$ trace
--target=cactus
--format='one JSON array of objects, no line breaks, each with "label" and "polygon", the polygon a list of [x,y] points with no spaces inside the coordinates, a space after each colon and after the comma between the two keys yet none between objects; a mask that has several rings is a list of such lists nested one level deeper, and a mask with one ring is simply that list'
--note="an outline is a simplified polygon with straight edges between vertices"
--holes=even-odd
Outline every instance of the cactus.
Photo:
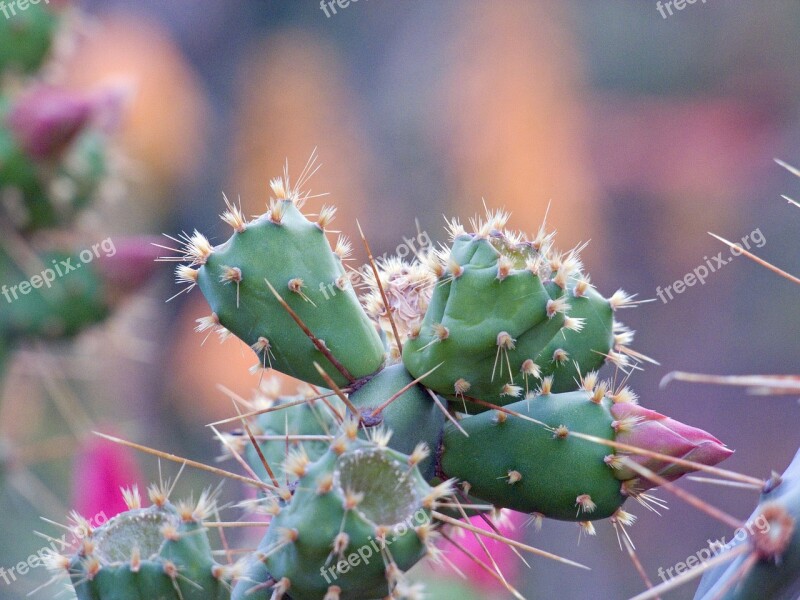
[{"label": "cactus", "polygon": [[[657,448],[660,452],[708,464],[716,464],[732,453],[717,440],[705,432],[681,424],[634,404],[635,397],[625,388],[608,398],[604,383],[596,384],[591,380],[588,390],[558,394],[543,392],[530,400],[523,400],[505,407],[508,412],[498,410],[468,417],[461,424],[470,436],[466,437],[451,424],[446,425],[441,454],[440,473],[467,483],[472,494],[494,504],[527,513],[538,513],[554,519],[588,521],[607,518],[615,514],[629,496],[640,497],[653,485],[622,466],[619,458],[625,454],[571,435],[574,431],[645,448]],[[646,466],[667,479],[675,479],[685,472],[676,466],[650,460]],[[487,453],[486,448],[503,448],[503,452]]]},{"label": "cactus", "polygon": [[[13,287],[4,289],[6,297],[2,301],[7,305],[0,317],[0,329],[4,336],[15,339],[28,336],[42,338],[69,337],[91,324],[98,322],[107,316],[108,309],[104,302],[100,274],[91,265],[75,270],[64,277],[56,277],[51,281],[45,282],[39,274],[36,287],[30,284],[27,272],[18,268],[8,256],[0,251],[0,279],[5,282],[28,282],[25,288]],[[55,268],[64,263],[70,268],[81,264],[76,256],[61,252],[49,252],[36,257],[40,266],[57,276]]]},{"label": "cactus", "polygon": [[[781,478],[771,480],[761,497],[759,504],[747,522],[747,526],[734,534],[732,541],[718,556],[730,557],[725,563],[706,573],[702,579],[694,600],[743,600],[756,597],[780,600],[793,600],[800,594],[800,503],[800,450],[794,459]],[[747,552],[740,552],[746,544]]]},{"label": "cactus", "polygon": [[[287,446],[292,450],[302,451],[313,461],[322,456],[329,448],[325,440],[308,439],[298,440],[296,436],[330,436],[337,425],[331,413],[321,406],[322,402],[304,401],[309,395],[282,396],[272,399],[267,394],[259,393],[252,404],[256,410],[272,410],[254,417],[250,422],[249,429],[254,436],[276,436],[275,440],[259,441],[258,449],[243,439],[244,457],[253,470],[263,479],[267,481],[268,475],[265,465],[279,465],[283,463]],[[295,483],[291,473],[286,473],[286,484]],[[286,441],[279,439],[282,435],[287,437]],[[338,404],[334,398],[332,402]]]},{"label": "cactus", "polygon": [[2,286],[0,300],[4,306],[0,319],[0,336],[11,342],[29,338],[45,339],[68,338],[105,319],[119,300],[146,281],[149,276],[153,259],[157,253],[147,238],[129,238],[112,247],[104,257],[99,249],[88,260],[83,250],[82,254],[53,250],[24,256],[24,268],[0,247],[0,281],[5,282]]},{"label": "cactus", "polygon": [[345,423],[343,435],[332,442],[327,452],[313,463],[302,450],[288,455],[284,469],[297,478],[296,490],[286,505],[274,504],[269,529],[253,559],[246,578],[236,586],[233,599],[282,597],[288,592],[294,600],[329,598],[364,600],[386,596],[397,584],[403,572],[415,564],[428,550],[426,544],[431,538],[431,509],[440,495],[446,495],[447,487],[434,489],[427,484],[417,468],[417,458],[400,454],[386,447],[387,437],[380,432],[371,442],[357,437],[358,422]]},{"label": "cactus", "polygon": [[[213,313],[199,320],[198,331],[238,337],[254,350],[257,370],[272,368],[305,381],[297,396],[273,397],[263,390],[251,404],[252,412],[229,420],[245,423],[244,430],[221,436],[227,450],[257,479],[243,478],[263,492],[258,500],[271,516],[266,534],[233,592],[233,599],[352,600],[418,597],[417,588],[401,575],[424,557],[437,555],[431,541],[451,527],[471,528],[458,519],[502,507],[549,518],[579,521],[586,532],[593,532],[591,521],[610,517],[615,524],[629,524],[634,517],[621,509],[628,496],[647,504],[653,483],[641,473],[653,473],[667,483],[698,467],[719,463],[732,452],[711,435],[638,406],[635,393],[601,380],[597,370],[608,360],[621,367],[642,356],[626,348],[633,335],[614,319],[615,310],[634,303],[621,291],[606,299],[591,287],[576,251],[557,253],[544,226],[532,240],[505,229],[507,213],[490,213],[469,232],[451,221],[452,246],[407,263],[391,258],[375,266],[363,307],[341,265],[351,247],[341,236],[333,250],[325,235],[334,210],[325,207],[313,221],[300,211],[308,198],[284,176],[271,182],[273,197],[265,214],[249,222],[230,201],[221,219],[233,228],[233,237],[214,248],[201,233],[185,236],[176,273],[179,282],[201,289]],[[568,563],[572,562],[521,544],[520,548]],[[510,543],[505,537],[482,529],[479,533]],[[154,451],[158,456],[183,463],[187,460]],[[99,599],[115,597],[101,589]],[[282,473],[274,468],[285,456]]]},{"label": "cactus", "polygon": [[[324,209],[314,223],[300,212],[304,199],[286,178],[272,181],[274,197],[269,211],[255,221],[245,222],[238,210],[233,207],[224,215],[234,227],[234,236],[224,245],[213,249],[202,235],[196,234],[188,241],[187,250],[200,269],[181,271],[192,283],[197,282],[212,308],[212,322],[232,332],[256,350],[264,365],[316,385],[326,385],[326,381],[315,368],[314,363],[320,363],[337,385],[343,386],[377,371],[384,362],[384,349],[376,330],[361,306],[342,265],[349,246],[343,239],[333,251],[323,231],[334,211]],[[312,337],[299,328],[292,315],[283,310],[281,301],[285,302],[313,333]]]},{"label": "cactus", "polygon": [[[436,448],[439,444],[445,419],[444,415],[422,385],[416,384],[410,375],[400,363],[385,368],[350,395],[349,399],[358,410],[364,421],[362,436],[367,435],[371,428],[380,427],[388,428],[393,434],[391,444],[392,448],[404,454],[412,454],[419,443],[423,443],[427,448]],[[434,457],[428,456],[419,464],[419,468],[426,480],[431,481],[435,478]],[[408,387],[408,389],[398,396],[399,392]]]},{"label": "cactus", "polygon": [[614,336],[613,311],[631,301],[622,291],[607,300],[590,287],[588,278],[582,274],[577,249],[563,256],[552,248],[552,237],[542,228],[534,239],[505,229],[508,213],[496,212],[473,224],[475,231],[469,233],[456,221],[449,223],[453,247],[428,258],[430,267],[437,277],[437,283],[421,326],[412,332],[403,352],[403,360],[410,373],[416,377],[441,364],[440,368],[424,380],[427,386],[452,400],[469,395],[497,405],[511,404],[528,393],[542,377],[552,375],[555,391],[574,390],[580,374],[597,369],[608,359],[624,364],[625,356],[612,350],[616,340],[624,344],[627,340]]},{"label": "cactus", "polygon": [[[781,477],[775,471],[767,481],[751,480],[750,485],[760,487],[761,495],[758,505],[748,520],[737,528],[730,543],[710,547],[716,556],[703,566],[689,571],[688,577],[704,572],[694,600],[743,600],[756,597],[777,600],[793,600],[800,594],[800,530],[797,523],[800,518],[800,450],[793,460]],[[793,375],[714,375],[680,372],[671,372],[662,381],[662,386],[673,380],[747,387],[753,393],[772,395],[795,394],[800,390],[800,376]],[[793,283],[800,284],[799,278],[742,248],[741,254]],[[799,178],[800,170],[776,158],[777,163]],[[667,581],[641,597],[652,597],[662,588],[673,587]],[[736,248],[735,244],[715,234],[709,234],[731,248]],[[800,207],[798,202],[784,195],[791,206]]]},{"label": "cactus", "polygon": [[82,249],[80,235],[68,229],[82,213],[115,186],[109,186],[119,177],[109,140],[110,127],[119,119],[123,97],[115,88],[93,92],[75,92],[44,82],[43,71],[63,20],[61,12],[44,3],[30,3],[24,8],[7,5],[3,10],[17,13],[0,20],[0,292],[0,343],[5,354],[25,340],[68,338],[105,319],[119,300],[147,279],[157,255],[147,239],[103,240],[102,248],[107,256],[101,257],[98,244]]},{"label": "cactus", "polygon": [[151,486],[149,495],[152,505],[143,509],[137,488],[123,492],[129,509],[94,529],[84,520],[76,516],[77,530],[81,540],[77,552],[70,557],[52,553],[47,560],[48,566],[58,574],[66,571],[80,600],[156,598],[162,600],[228,600],[230,596],[230,581],[236,573],[236,568],[223,566],[214,561],[203,522],[213,508],[213,503],[207,493],[202,494],[198,502],[170,503],[165,486]]},{"label": "cactus", "polygon": [[[575,382],[579,380],[582,374],[600,369],[608,358],[622,355],[612,353],[618,350],[624,350],[627,342],[625,327],[614,320],[614,300],[606,299],[591,286],[586,278],[571,277],[566,285],[569,299],[569,318],[580,323],[578,328],[565,328],[551,340],[534,362],[540,369],[540,377],[552,377],[552,392],[565,392],[575,389]],[[558,289],[556,283],[549,283],[548,288],[554,296]]]}]

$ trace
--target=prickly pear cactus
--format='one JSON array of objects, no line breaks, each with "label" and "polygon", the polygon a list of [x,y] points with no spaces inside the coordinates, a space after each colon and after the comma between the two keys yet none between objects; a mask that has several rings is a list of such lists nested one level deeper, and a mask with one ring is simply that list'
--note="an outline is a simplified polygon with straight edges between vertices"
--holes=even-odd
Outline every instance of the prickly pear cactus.
[{"label": "prickly pear cactus", "polygon": [[[629,496],[637,497],[653,485],[621,465],[620,458],[626,454],[572,435],[576,432],[641,447],[683,447],[681,457],[711,464],[719,462],[732,453],[717,440],[703,431],[686,426],[636,405],[634,395],[627,388],[610,395],[605,382],[597,383],[594,375],[586,379],[586,390],[559,394],[550,393],[547,387],[534,397],[505,406],[509,413],[497,410],[472,416],[460,422],[469,435],[465,436],[452,425],[447,423],[441,453],[440,473],[468,484],[472,494],[496,505],[527,513],[537,513],[549,518],[576,521],[587,521],[608,518],[618,511]],[[645,465],[665,479],[675,479],[686,472],[674,466],[650,460]],[[487,453],[485,448],[503,448],[503,452]]]},{"label": "prickly pear cactus", "polygon": [[[377,427],[384,427],[392,432],[391,447],[397,451],[406,454],[413,454],[419,444],[423,444],[428,448],[436,448],[440,441],[445,420],[444,414],[432,399],[429,392],[424,386],[417,384],[401,364],[396,364],[385,368],[350,395],[350,401],[358,409],[363,420],[362,436],[369,435],[370,431]],[[435,476],[434,456],[427,456],[419,465],[419,469],[425,478],[430,482]]]},{"label": "prickly pear cactus", "polygon": [[[4,337],[16,339],[23,337],[51,338],[72,336],[89,325],[99,322],[107,316],[109,309],[104,298],[104,289],[100,273],[90,265],[82,265],[76,256],[61,252],[48,252],[36,257],[37,263],[43,267],[34,281],[30,281],[27,272],[19,268],[11,258],[0,249],[0,281],[9,283],[3,285],[1,302],[5,306],[0,316],[0,331]],[[57,270],[74,269],[79,263],[82,267],[59,278]],[[42,271],[48,275],[47,281],[41,276]],[[62,267],[65,262],[69,267]]]},{"label": "prickly pear cactus", "polygon": [[[587,277],[570,277],[567,283],[566,294],[569,300],[568,323],[577,323],[574,327],[566,327],[550,341],[534,362],[540,369],[540,377],[552,377],[552,388],[555,393],[573,390],[583,374],[600,369],[608,359],[624,362],[624,355],[618,351],[626,349],[628,339],[618,335],[626,333],[624,326],[614,321],[614,311],[617,302],[625,299],[624,293],[619,292],[610,299],[606,299],[590,285]],[[552,280],[547,287],[555,295],[561,288]],[[559,278],[557,269],[553,280]]]},{"label": "prickly pear cactus", "polygon": [[314,463],[302,451],[293,453],[287,458],[285,469],[298,478],[296,489],[290,500],[283,505],[275,503],[269,529],[252,560],[253,564],[234,592],[233,599],[262,599],[289,596],[294,600],[328,599],[367,600],[387,596],[396,587],[404,572],[424,557],[432,532],[431,510],[440,496],[449,493],[444,488],[432,489],[420,474],[413,457],[403,455],[386,447],[387,438],[376,435],[374,441],[360,440],[357,435],[358,424],[354,421],[344,425],[344,433],[331,443],[329,450]]},{"label": "prickly pear cactus", "polygon": [[[320,364],[337,385],[343,386],[376,372],[385,361],[384,348],[373,324],[366,315],[345,272],[342,262],[350,246],[342,239],[333,250],[325,234],[325,227],[332,217],[332,211],[323,209],[315,223],[300,212],[304,199],[285,179],[272,181],[274,197],[268,212],[254,221],[246,222],[233,206],[225,216],[234,229],[234,236],[220,246],[213,248],[201,234],[195,234],[187,243],[187,252],[197,270],[184,268],[178,274],[187,281],[199,284],[213,311],[212,320],[250,345],[260,357],[262,364],[310,383],[323,386],[327,383],[313,364]],[[280,303],[284,301],[313,334],[313,339],[299,327],[295,318]]]},{"label": "prickly pear cactus", "polygon": [[10,2],[2,6],[6,18],[0,17],[0,307],[0,336],[7,351],[25,340],[67,338],[106,318],[120,299],[147,279],[157,254],[149,239],[85,240],[79,232],[70,229],[87,208],[120,190],[121,179],[115,153],[109,143],[109,133],[121,114],[123,95],[114,89],[85,92],[70,91],[51,82],[44,83],[44,71],[65,16],[50,3],[28,3],[24,9]]},{"label": "prickly pear cactus", "polygon": [[[310,394],[302,394],[272,398],[266,394],[260,392],[253,403],[255,410],[272,410],[254,417],[250,422],[249,429],[259,443],[258,450],[240,434],[241,446],[244,446],[244,457],[252,468],[263,480],[268,481],[268,475],[265,465],[282,465],[288,447],[290,451],[304,452],[312,461],[316,460],[327,451],[329,445],[328,438],[339,427],[330,411],[325,407],[322,400],[314,401],[307,400]],[[296,480],[289,471],[280,479],[287,484],[293,484]],[[341,405],[337,398],[325,400],[335,406]]]},{"label": "prickly pear cactus", "polygon": [[150,491],[151,506],[143,508],[136,489],[124,493],[130,509],[114,517],[97,529],[92,529],[86,522],[82,527],[80,547],[73,556],[50,555],[48,565],[53,571],[67,573],[80,600],[130,600],[142,598],[165,600],[228,600],[230,596],[230,582],[236,572],[235,568],[221,565],[214,561],[203,522],[212,508],[208,496],[204,493],[198,502],[171,504],[164,489],[153,486]]},{"label": "prickly pear cactus", "polygon": [[769,598],[773,600],[795,600],[800,594],[800,482],[800,451],[782,476],[768,483],[768,489],[762,494],[759,504],[743,528],[735,533],[731,541],[720,554],[731,556],[730,560],[705,574],[695,596],[695,600],[745,600],[751,598]]},{"label": "prickly pear cactus", "polygon": [[[452,399],[474,397],[496,405],[513,403],[528,394],[543,376],[552,375],[556,391],[575,389],[580,374],[599,368],[608,359],[624,363],[625,356],[614,351],[613,311],[631,300],[621,292],[607,300],[591,288],[576,251],[563,255],[553,250],[551,237],[542,229],[534,239],[506,229],[509,214],[498,211],[475,223],[471,234],[455,221],[450,224],[452,247],[428,258],[429,264],[437,279],[429,307],[419,328],[412,332],[403,348],[403,362],[413,376],[419,377],[431,369],[437,370],[425,378],[425,385]],[[475,405],[465,406],[469,412],[483,410]]]},{"label": "prickly pear cactus", "polygon": [[[615,310],[635,303],[621,291],[606,299],[590,285],[576,250],[559,254],[544,227],[531,239],[506,229],[506,213],[489,213],[468,232],[454,221],[450,224],[452,246],[406,262],[391,258],[374,265],[363,307],[342,267],[351,245],[341,236],[333,250],[325,235],[334,210],[324,207],[313,221],[300,211],[307,197],[285,177],[272,181],[273,196],[265,214],[250,221],[230,202],[221,218],[234,230],[231,238],[214,247],[199,233],[183,238],[177,281],[201,290],[211,306],[212,314],[199,320],[198,332],[240,337],[256,354],[255,371],[271,368],[299,378],[307,389],[294,398],[267,394],[249,405],[250,413],[229,420],[247,426],[221,436],[228,453],[260,480],[246,479],[263,492],[257,499],[270,516],[267,532],[232,594],[236,600],[366,600],[419,597],[418,589],[401,574],[425,557],[437,555],[431,541],[453,528],[470,528],[461,517],[491,514],[493,508],[506,508],[554,519],[577,521],[590,534],[595,520],[610,518],[615,526],[632,524],[634,517],[621,508],[629,496],[646,505],[654,481],[671,482],[687,472],[722,461],[732,452],[710,434],[639,406],[634,392],[601,380],[597,370],[610,361],[620,368],[645,357],[627,348],[633,334],[615,320]],[[518,547],[564,562],[561,558],[522,544]],[[483,530],[482,534],[509,542],[498,534]]]}]

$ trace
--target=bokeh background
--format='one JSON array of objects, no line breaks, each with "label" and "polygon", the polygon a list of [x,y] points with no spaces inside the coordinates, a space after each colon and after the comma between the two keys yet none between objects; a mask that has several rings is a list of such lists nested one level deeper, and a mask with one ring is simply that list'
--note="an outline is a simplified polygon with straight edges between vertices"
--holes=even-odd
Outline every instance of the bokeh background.
[{"label": "bokeh background", "polygon": [[[469,217],[487,205],[511,209],[515,228],[535,230],[547,211],[562,249],[591,239],[584,257],[594,283],[607,295],[619,287],[647,299],[724,249],[707,231],[735,241],[758,228],[766,241],[759,255],[798,274],[800,218],[779,196],[800,194],[800,181],[773,163],[773,157],[800,164],[800,4],[793,0],[698,2],[664,19],[653,0],[359,0],[327,17],[315,0],[96,0],[81,3],[85,33],[62,68],[65,79],[77,89],[122,80],[134,93],[120,134],[134,184],[126,200],[102,207],[97,216],[108,235],[199,230],[218,243],[229,235],[219,218],[223,194],[240,199],[247,214],[260,213],[268,198],[268,181],[287,164],[297,175],[315,147],[323,164],[309,186],[339,207],[337,227],[352,236],[358,217],[377,255],[392,251],[418,228],[444,242],[442,214]],[[222,345],[193,332],[196,319],[209,311],[198,291],[165,303],[175,292],[170,265],[164,265],[151,285],[108,323],[65,347],[34,347],[20,352],[4,385],[0,425],[3,443],[30,449],[27,461],[9,463],[0,490],[0,566],[11,567],[44,544],[32,531],[56,532],[38,516],[61,520],[71,506],[89,514],[112,509],[116,485],[158,477],[157,461],[92,441],[91,429],[107,431],[195,459],[213,462],[220,451],[205,423],[232,415],[232,407],[218,383],[247,397],[259,380],[248,372],[254,356],[233,339]],[[656,301],[627,312],[623,320],[637,331],[636,348],[661,362],[634,376],[631,383],[647,406],[711,431],[737,451],[725,466],[759,477],[786,466],[800,442],[800,408],[795,397],[752,397],[740,390],[674,383],[661,390],[658,382],[672,369],[722,373],[798,373],[800,305],[797,288],[740,257],[668,303]],[[598,537],[580,540],[574,524],[546,522],[542,531],[520,530],[525,541],[592,566],[587,573],[535,559],[515,579],[528,598],[626,598],[645,588],[607,522],[598,524]],[[730,531],[663,492],[671,507],[661,516],[631,506],[640,519],[631,532],[647,574],[658,583],[657,570],[681,561]],[[751,492],[684,482],[685,486],[734,515],[748,516],[755,500]],[[40,568],[9,585],[0,580],[0,598],[20,599],[48,578]],[[178,485],[179,493],[218,483],[212,476],[186,471]],[[238,499],[242,490],[226,483],[222,500]],[[692,598],[693,584],[667,597]],[[482,597],[511,597],[495,588]]]}]

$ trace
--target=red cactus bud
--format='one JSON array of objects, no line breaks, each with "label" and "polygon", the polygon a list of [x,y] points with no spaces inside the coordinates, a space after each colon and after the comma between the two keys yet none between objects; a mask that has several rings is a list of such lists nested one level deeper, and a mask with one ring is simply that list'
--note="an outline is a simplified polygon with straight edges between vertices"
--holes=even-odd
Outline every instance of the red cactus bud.
[{"label": "red cactus bud", "polygon": [[[707,465],[715,465],[730,456],[734,452],[712,435],[703,430],[683,424],[656,412],[631,403],[618,403],[612,406],[611,411],[615,419],[616,441],[622,443],[659,453]],[[643,455],[618,451],[617,456],[625,456],[667,480],[672,481],[695,470],[687,466],[675,464]],[[635,480],[630,484],[640,491],[648,489],[657,485],[623,466],[614,473],[622,481]]]},{"label": "red cactus bud", "polygon": [[120,112],[125,94],[122,90],[110,89],[92,93],[78,92],[55,87],[39,86],[17,99],[6,118],[7,124],[26,153],[34,159],[45,160],[57,158],[86,127],[94,122],[105,125],[115,122]]}]

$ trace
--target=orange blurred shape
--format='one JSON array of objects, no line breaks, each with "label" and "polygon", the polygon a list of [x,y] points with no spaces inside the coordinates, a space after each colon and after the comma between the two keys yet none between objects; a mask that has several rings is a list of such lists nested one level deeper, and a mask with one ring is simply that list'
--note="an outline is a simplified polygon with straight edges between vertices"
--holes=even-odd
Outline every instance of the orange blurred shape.
[{"label": "orange blurred shape", "polygon": [[[450,23],[451,31],[444,50],[451,62],[449,70],[434,84],[438,93],[430,127],[444,128],[442,153],[449,157],[457,192],[448,211],[462,216],[482,210],[481,197],[492,208],[504,207],[513,212],[512,226],[529,232],[538,228],[551,200],[548,223],[559,231],[558,246],[564,250],[592,237],[593,246],[600,242],[600,212],[589,167],[585,108],[580,99],[583,84],[578,49],[566,8],[548,0],[511,0],[500,3],[485,3],[459,11],[459,18]],[[593,256],[600,250],[593,247]]]},{"label": "orange blurred shape", "polygon": [[227,418],[236,415],[232,402],[218,387],[223,386],[248,400],[262,379],[276,377],[281,383],[282,393],[294,394],[298,380],[273,370],[251,374],[248,369],[259,362],[252,349],[232,335],[222,344],[216,333],[198,333],[194,331],[196,319],[209,315],[211,311],[199,291],[195,289],[181,314],[179,324],[175,329],[176,341],[171,356],[175,358],[167,368],[169,374],[170,396],[175,398],[181,418],[189,423],[206,423]]},{"label": "orange blurred shape", "polygon": [[333,228],[353,233],[357,216],[363,225],[382,223],[380,214],[370,210],[368,193],[370,174],[373,169],[368,139],[359,117],[358,97],[347,84],[347,71],[335,48],[305,32],[290,30],[276,33],[249,53],[252,57],[241,69],[239,80],[242,93],[236,124],[234,147],[234,170],[228,196],[240,196],[246,215],[264,213],[269,196],[269,179],[280,175],[288,158],[291,179],[295,181],[316,146],[323,166],[305,187],[315,193],[328,193],[325,197],[312,199],[307,205],[306,212],[317,212],[324,203],[337,206],[337,216]]},{"label": "orange blurred shape", "polygon": [[209,110],[204,91],[198,78],[168,32],[161,25],[138,16],[119,14],[101,20],[81,42],[66,63],[66,85],[81,88],[93,88],[101,84],[111,84],[129,88],[132,98],[123,122],[122,139],[125,150],[134,159],[144,164],[147,173],[162,190],[178,184],[196,173],[202,159]]}]

